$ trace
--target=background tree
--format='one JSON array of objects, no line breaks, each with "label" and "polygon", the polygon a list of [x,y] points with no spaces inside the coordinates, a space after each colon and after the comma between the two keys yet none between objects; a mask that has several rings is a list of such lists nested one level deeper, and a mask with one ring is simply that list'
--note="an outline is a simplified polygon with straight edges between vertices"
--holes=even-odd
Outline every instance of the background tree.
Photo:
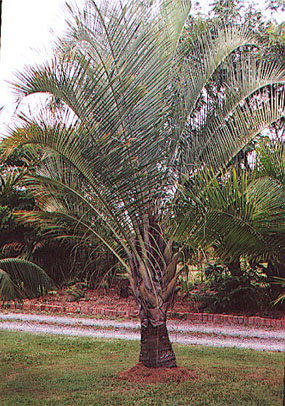
[{"label": "background tree", "polygon": [[[177,185],[182,182],[185,174],[192,173],[207,164],[213,166],[215,171],[225,164],[263,128],[280,117],[284,104],[284,94],[280,88],[272,86],[271,94],[264,94],[264,87],[284,81],[282,69],[276,64],[258,60],[248,51],[257,45],[248,32],[237,28],[215,28],[186,37],[182,35],[190,8],[189,1],[162,1],[154,7],[137,7],[136,0],[124,4],[103,2],[99,8],[94,1],[88,1],[83,12],[73,9],[69,32],[59,44],[53,60],[41,66],[31,67],[19,74],[15,87],[20,98],[40,92],[51,94],[65,104],[64,114],[60,120],[46,108],[36,117],[23,117],[23,127],[15,131],[6,142],[7,151],[24,144],[40,145],[48,154],[37,172],[26,178],[26,184],[36,196],[43,211],[31,214],[28,220],[46,223],[47,219],[53,217],[55,229],[65,221],[87,240],[96,237],[111,251],[126,270],[140,312],[141,326],[141,344],[140,361],[149,367],[174,367],[176,363],[166,328],[166,313],[174,298],[177,278],[177,265],[183,246],[175,249],[173,245],[178,227],[173,222],[173,203],[176,197]],[[208,93],[207,85],[221,64],[225,73],[223,77],[224,96],[213,114],[212,102],[204,103]],[[241,51],[239,61],[233,66],[231,54],[237,49]]]},{"label": "background tree", "polygon": [[[26,227],[17,223],[14,213],[14,209],[33,209],[33,199],[27,191],[21,188],[21,182],[24,172],[19,171],[16,166],[10,166],[2,163],[0,166],[0,297],[3,302],[9,300],[16,299],[20,300],[24,297],[30,297],[39,296],[45,293],[52,285],[51,279],[47,275],[44,270],[32,262],[22,258],[15,258],[20,250],[27,247],[29,239],[34,232]],[[10,165],[12,162],[12,157],[10,157]]]},{"label": "background tree", "polygon": [[[19,258],[30,261],[44,269],[51,279],[60,287],[78,280],[86,282],[88,286],[93,288],[101,283],[103,278],[115,268],[116,261],[112,254],[107,251],[98,240],[86,245],[81,236],[76,240],[73,229],[69,230],[66,222],[58,234],[50,230],[48,222],[43,226],[36,223],[27,225],[23,220],[28,212],[39,210],[36,199],[23,184],[22,179],[27,171],[33,172],[44,157],[43,151],[33,149],[33,153],[28,146],[17,148],[7,159],[2,161],[0,168],[0,258]],[[0,143],[0,154],[4,154]]]},{"label": "background tree", "polygon": [[[261,277],[262,282],[270,285],[272,296],[272,303],[281,292],[273,277],[284,274],[283,264],[285,259],[284,242],[285,235],[284,186],[284,143],[266,140],[259,147],[254,173],[245,171],[238,177],[234,168],[217,175],[206,169],[189,178],[184,184],[177,209],[177,214],[181,220],[180,232],[182,240],[190,238],[193,247],[201,247],[205,250],[210,247],[214,247],[215,253],[227,267],[231,276],[226,285],[222,279],[224,294],[228,301],[224,301],[223,307],[217,310],[222,311],[233,309],[238,304],[250,308],[260,306],[250,280],[250,276],[254,277],[254,267],[260,263],[267,263],[267,267],[259,266],[268,278]],[[242,267],[241,262],[246,257],[252,268],[251,273]],[[234,300],[230,300],[232,293],[238,297]],[[210,268],[218,273],[218,268]],[[256,294],[262,293],[258,287]]]}]

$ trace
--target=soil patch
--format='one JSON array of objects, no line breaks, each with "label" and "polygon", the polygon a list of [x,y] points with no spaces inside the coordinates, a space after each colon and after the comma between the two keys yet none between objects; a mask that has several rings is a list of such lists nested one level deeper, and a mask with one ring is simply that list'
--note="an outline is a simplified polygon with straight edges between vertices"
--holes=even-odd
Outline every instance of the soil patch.
[{"label": "soil patch", "polygon": [[[93,314],[103,314],[105,310],[118,311],[122,313],[130,314],[134,315],[138,313],[138,308],[132,295],[126,298],[122,298],[119,293],[120,289],[117,287],[106,289],[101,288],[84,290],[84,297],[77,300],[71,301],[70,295],[67,293],[67,289],[58,290],[51,294],[42,297],[31,299],[25,299],[22,303],[27,304],[48,305],[55,306],[76,307],[80,305],[81,313],[90,314],[88,310],[90,308],[94,309]],[[199,307],[199,303],[192,296],[185,297],[177,295],[173,308],[168,309],[172,312],[183,313],[191,312],[200,313],[204,312]],[[242,312],[231,312],[232,315],[250,316],[254,315],[257,316],[284,319],[284,311],[277,310],[275,309],[265,314],[261,311],[257,312],[246,311]]]},{"label": "soil patch", "polygon": [[[80,306],[82,313],[87,312],[88,307],[94,307],[94,314],[98,313],[99,314],[104,310],[112,310],[129,313],[137,312],[138,308],[132,295],[127,298],[120,297],[119,288],[111,288],[107,290],[102,288],[90,289],[84,291],[84,297],[78,300],[71,301],[70,296],[64,288],[53,293],[41,297],[30,299],[24,299],[23,304],[43,304],[55,306],[64,306],[68,307],[76,306]],[[175,304],[171,311],[181,312],[198,311],[197,307],[194,300],[189,298],[183,298],[178,296],[176,299]]]},{"label": "soil patch", "polygon": [[126,380],[132,382],[143,384],[173,383],[174,382],[178,383],[190,380],[197,379],[197,374],[184,367],[166,368],[149,368],[145,367],[142,363],[139,363],[127,370],[119,373],[117,377],[120,380]]}]

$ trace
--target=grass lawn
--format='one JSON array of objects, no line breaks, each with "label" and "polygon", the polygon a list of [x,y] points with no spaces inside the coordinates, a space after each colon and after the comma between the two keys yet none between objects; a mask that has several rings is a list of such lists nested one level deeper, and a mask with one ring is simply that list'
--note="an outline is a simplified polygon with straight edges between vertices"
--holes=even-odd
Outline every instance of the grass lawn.
[{"label": "grass lawn", "polygon": [[116,379],[116,373],[131,367],[137,362],[139,347],[139,343],[119,340],[105,341],[99,339],[38,335],[26,333],[6,332],[0,331],[0,404],[13,406],[20,405],[88,405],[116,405],[160,405],[188,405],[258,406],[267,405],[277,406],[282,404],[282,388],[284,355],[280,353],[270,353],[236,349],[220,349],[209,347],[174,345],[179,365],[194,370],[198,377],[194,380],[177,384],[136,384]]}]

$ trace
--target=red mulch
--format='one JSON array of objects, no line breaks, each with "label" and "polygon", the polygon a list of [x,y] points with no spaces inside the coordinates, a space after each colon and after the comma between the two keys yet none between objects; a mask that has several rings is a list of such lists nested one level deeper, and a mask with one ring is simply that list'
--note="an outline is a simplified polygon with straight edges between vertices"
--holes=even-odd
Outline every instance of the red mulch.
[{"label": "red mulch", "polygon": [[134,382],[142,384],[147,384],[156,383],[154,384],[163,383],[178,383],[190,380],[197,379],[196,373],[188,369],[183,367],[167,368],[149,368],[145,367],[142,363],[139,363],[127,370],[119,373],[117,377],[120,380],[126,380],[130,382]]},{"label": "red mulch", "polygon": [[66,289],[59,290],[56,294],[49,294],[43,297],[28,300],[28,299],[23,300],[25,303],[46,304],[57,306],[65,306],[76,305],[80,304],[81,309],[92,307],[99,309],[111,309],[118,310],[122,311],[137,310],[137,307],[133,298],[134,297],[124,298],[120,298],[119,294],[117,289],[110,289],[106,290],[102,288],[99,289],[89,289],[84,292],[84,298],[82,298],[77,301],[72,300],[72,296],[66,292]]},{"label": "red mulch", "polygon": [[[102,288],[98,289],[90,289],[85,291],[85,297],[76,301],[72,302],[69,294],[64,290],[60,290],[54,295],[50,294],[36,299],[25,299],[24,303],[46,304],[56,306],[77,305],[79,304],[84,313],[84,308],[94,307],[100,314],[100,310],[105,309],[118,310],[124,312],[132,312],[137,310],[137,306],[133,297],[123,298],[120,297],[118,288],[113,288],[105,289]],[[186,312],[199,312],[199,302],[193,298],[189,297],[184,297],[177,295],[174,306],[171,310],[175,312],[185,313]],[[281,319],[284,318],[284,312],[280,310],[274,309],[265,314],[268,317],[276,317]],[[253,312],[249,310],[248,312],[230,312],[234,315],[253,315],[264,317],[265,315],[261,312]]]},{"label": "red mulch", "polygon": [[[43,297],[32,299],[25,299],[23,303],[46,304],[57,306],[63,306],[75,304],[76,305],[80,304],[81,309],[92,307],[94,307],[99,310],[102,309],[111,309],[129,312],[138,310],[137,306],[133,297],[123,298],[120,297],[118,288],[111,288],[107,290],[102,288],[97,289],[89,289],[85,291],[85,297],[76,301],[72,301],[72,297],[64,289],[59,291],[55,294],[49,294]],[[177,297],[175,303],[173,310],[179,312],[198,311],[195,301],[192,299]]]}]

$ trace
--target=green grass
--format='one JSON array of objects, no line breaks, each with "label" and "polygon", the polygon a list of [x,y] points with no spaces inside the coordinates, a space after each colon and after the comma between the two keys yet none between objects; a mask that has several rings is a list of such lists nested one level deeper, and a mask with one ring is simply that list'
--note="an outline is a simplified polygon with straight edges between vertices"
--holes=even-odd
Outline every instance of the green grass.
[{"label": "green grass", "polygon": [[34,335],[26,333],[0,332],[0,404],[13,406],[38,405],[84,405],[89,406],[128,405],[157,405],[162,406],[191,405],[258,406],[269,405],[276,406],[282,403],[283,354],[259,352],[236,349],[218,349],[210,347],[174,345],[179,365],[193,370],[198,374],[198,379],[178,384],[158,384],[146,385],[119,381],[116,377],[117,372],[129,368],[137,362],[139,343],[119,340],[108,341],[86,338]]}]

